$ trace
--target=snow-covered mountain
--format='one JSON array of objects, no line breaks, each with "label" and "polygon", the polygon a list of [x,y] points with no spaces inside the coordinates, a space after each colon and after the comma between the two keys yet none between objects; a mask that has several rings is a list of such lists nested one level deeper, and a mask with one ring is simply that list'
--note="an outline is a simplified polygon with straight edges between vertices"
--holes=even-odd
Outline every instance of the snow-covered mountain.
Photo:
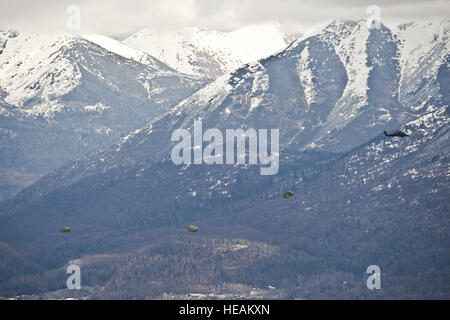
[{"label": "snow-covered mountain", "polygon": [[421,111],[428,109],[432,109],[437,105],[449,105],[448,87],[449,85],[448,71],[450,46],[449,41],[450,34],[449,27],[449,20],[445,21],[437,21],[426,23],[410,23],[400,25],[395,32],[394,36],[398,43],[400,70],[399,99],[402,104],[411,106],[414,110]]},{"label": "snow-covered mountain", "polygon": [[[118,253],[120,248],[131,255],[157,243],[157,257],[176,256],[187,224],[194,223],[201,227],[201,237],[236,237],[276,244],[279,255],[247,270],[249,279],[235,278],[251,286],[258,285],[262,274],[283,274],[283,281],[275,285],[292,289],[291,283],[300,283],[294,290],[304,290],[306,282],[319,296],[330,283],[318,286],[322,274],[358,279],[344,289],[360,298],[361,275],[369,264],[379,263],[393,286],[381,292],[390,298],[409,297],[448,297],[448,271],[448,218],[449,126],[448,21],[428,24],[407,24],[391,30],[384,26],[380,29],[368,30],[364,21],[336,21],[314,34],[295,42],[279,53],[242,66],[233,72],[224,75],[105,149],[76,160],[45,176],[10,200],[0,204],[0,240],[51,271],[70,260],[92,254]],[[186,128],[192,132],[193,121],[202,119],[204,129],[280,129],[280,172],[273,176],[261,176],[258,165],[176,165],[170,160],[171,134],[175,129]],[[64,250],[57,232],[62,225],[70,225],[75,231],[69,250]],[[144,279],[150,269],[152,279],[162,279],[162,273],[156,268],[140,268],[134,272]],[[401,129],[410,135],[404,138],[383,136],[383,130]],[[129,278],[112,267],[105,277]],[[296,195],[288,201],[282,198],[285,189],[292,189]],[[95,275],[88,280],[94,286],[103,281]],[[220,285],[225,279],[220,277],[207,285]],[[334,292],[342,292],[342,281],[337,281]],[[414,30],[421,30],[421,40],[416,39]],[[169,285],[160,291],[172,290]]]},{"label": "snow-covered mountain", "polygon": [[[192,129],[193,121],[201,117],[205,127],[224,129],[245,127],[262,128],[279,128],[282,147],[291,147],[303,150],[309,148],[337,152],[346,151],[363,143],[376,136],[385,129],[394,129],[426,112],[442,106],[448,106],[448,36],[449,23],[423,24],[433,42],[427,44],[428,50],[414,51],[417,56],[413,58],[411,52],[404,53],[405,46],[412,46],[415,39],[398,41],[395,32],[402,32],[402,26],[394,32],[383,26],[380,30],[368,30],[364,21],[336,21],[317,34],[295,43],[280,53],[242,67],[229,75],[222,76],[213,83],[200,90],[164,115],[120,142],[118,150],[126,150],[126,145],[149,140],[146,147],[153,150],[152,157],[158,159],[169,152],[170,146],[161,137],[170,133],[166,130],[181,127]],[[420,61],[422,73],[410,73],[411,67],[406,63],[414,59]],[[423,98],[415,104],[403,97],[411,97],[412,94]],[[418,88],[411,93],[405,89],[411,87]],[[432,90],[423,83],[433,83]]]},{"label": "snow-covered mountain", "polygon": [[278,26],[270,24],[247,26],[231,32],[221,32],[199,27],[188,28],[180,30],[163,32],[150,29],[143,29],[122,42],[133,48],[141,50],[150,54],[177,70],[184,73],[208,77],[214,79],[225,73],[233,71],[243,64],[261,59],[285,48],[289,41],[294,38],[285,35]]},{"label": "snow-covered mountain", "polygon": [[[182,75],[156,59],[147,54],[143,53],[139,56],[139,52],[111,39],[91,36],[96,40],[104,45],[105,49],[78,36],[20,33],[12,31],[1,33],[2,50],[0,57],[0,86],[4,92],[3,100],[29,114],[42,115],[48,118],[52,118],[65,107],[76,89],[88,87],[87,80],[103,82],[106,90],[117,92],[124,90],[123,95],[134,95],[150,101],[161,100],[162,92],[171,90],[156,82],[161,78],[165,79],[171,77],[179,83],[199,80],[198,78]],[[133,69],[134,75],[133,83],[127,87],[122,87],[126,82],[119,77],[125,78],[128,74],[117,75],[115,69],[127,71]],[[98,92],[96,98],[85,97],[86,100],[108,100],[108,96]],[[112,70],[108,70],[106,63],[116,63],[117,67]],[[132,94],[128,91],[133,85],[137,86]],[[134,62],[141,60],[145,67]],[[73,105],[71,111],[79,111]],[[87,88],[93,92],[92,88]]]},{"label": "snow-covered mountain", "polygon": [[[34,177],[60,166],[66,161],[82,156],[99,148],[105,147],[124,134],[138,127],[153,117],[165,112],[171,107],[190,95],[206,83],[204,79],[179,73],[146,53],[141,56],[142,63],[133,60],[132,49],[121,51],[119,55],[80,37],[65,35],[20,33],[15,31],[2,31],[0,35],[0,114],[2,150],[2,181],[21,181],[20,175]],[[3,172],[8,175],[12,174],[14,178],[6,178]]]},{"label": "snow-covered mountain", "polygon": [[[348,151],[370,140],[386,130],[397,129],[407,122],[435,109],[448,106],[448,53],[443,53],[448,46],[448,23],[424,24],[434,40],[428,47],[430,51],[422,50],[420,55],[432,56],[435,51],[439,56],[435,59],[415,58],[420,60],[423,72],[421,76],[416,73],[411,76],[403,69],[404,61],[412,59],[410,51],[404,57],[401,50],[412,43],[407,39],[401,42],[395,36],[403,27],[392,31],[384,26],[380,29],[368,30],[364,21],[335,21],[316,34],[291,44],[287,49],[270,57],[243,66],[231,74],[224,75],[183,101],[178,105],[117,142],[109,148],[72,163],[46,177],[32,189],[39,194],[72,183],[84,177],[117,168],[137,167],[146,168],[159,161],[168,158],[173,145],[170,141],[172,131],[179,128],[186,128],[192,131],[194,120],[202,119],[204,129],[215,128],[222,130],[237,128],[280,129],[280,152],[311,150],[340,153]],[[420,103],[411,105],[399,97],[412,95],[404,91],[402,83],[418,88],[413,94],[424,98]],[[433,91],[420,83],[434,81]]]},{"label": "snow-covered mountain", "polygon": [[[446,89],[439,86],[439,81],[445,81],[445,76],[440,76],[439,72],[448,68],[449,43],[448,39],[449,21],[421,24],[421,30],[428,36],[417,42],[418,33],[410,31],[409,36],[405,35],[407,27],[402,25],[392,31],[383,26],[380,30],[368,30],[363,21],[336,21],[327,27],[319,36],[327,42],[331,43],[345,68],[348,79],[344,91],[308,147],[321,148],[332,151],[345,149],[344,145],[332,145],[340,140],[348,142],[347,147],[353,147],[363,142],[354,134],[357,132],[365,137],[375,135],[382,127],[393,128],[412,119],[425,110],[431,110],[438,106],[448,105]],[[416,72],[410,63],[416,59],[415,64],[423,72]],[[424,86],[422,82],[432,82],[430,86]],[[412,99],[417,94],[420,98]],[[419,43],[422,49],[416,48]]]}]

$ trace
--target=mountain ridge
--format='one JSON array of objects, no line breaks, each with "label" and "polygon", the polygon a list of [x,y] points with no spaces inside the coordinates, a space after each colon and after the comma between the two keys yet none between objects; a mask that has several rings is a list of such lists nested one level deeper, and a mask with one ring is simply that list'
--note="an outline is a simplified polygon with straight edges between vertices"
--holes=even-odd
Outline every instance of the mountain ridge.
[{"label": "mountain ridge", "polygon": [[144,29],[122,41],[129,46],[149,53],[168,64],[175,69],[188,74],[208,77],[214,79],[225,73],[232,72],[242,64],[257,60],[281,50],[287,45],[284,34],[277,26],[270,24],[264,25],[250,25],[231,32],[221,32],[202,27],[192,27],[179,30],[162,32],[151,29]]},{"label": "mountain ridge", "polygon": [[[448,269],[449,195],[450,119],[448,104],[448,24],[409,24],[394,30],[384,27],[369,31],[363,21],[336,21],[315,34],[292,43],[284,50],[225,74],[104,149],[69,163],[45,176],[13,198],[0,204],[0,241],[6,243],[12,261],[19,261],[16,252],[48,272],[31,275],[33,289],[45,290],[42,281],[56,289],[64,285],[55,274],[71,259],[86,261],[86,286],[100,286],[94,296],[128,298],[161,297],[163,293],[188,294],[194,280],[202,293],[235,284],[240,288],[276,287],[282,297],[321,298],[444,298],[449,296]],[[259,165],[176,165],[170,160],[171,132],[181,128],[191,131],[196,120],[202,120],[204,129],[280,129],[280,170],[276,176],[260,176]],[[374,294],[366,288],[361,276],[372,263],[383,269],[383,290]],[[73,231],[67,238],[71,245],[65,248],[58,231],[62,225],[70,225]],[[0,283],[0,290],[11,292],[24,290],[20,282]],[[423,46],[413,37],[415,28],[424,28],[426,35]],[[382,131],[394,129],[408,133],[407,137],[386,137]],[[186,225],[199,226],[199,232],[194,235],[186,233]],[[295,195],[287,200],[282,195],[288,189]],[[421,62],[417,68],[408,67],[414,62]]]},{"label": "mountain ridge", "polygon": [[[181,74],[154,59],[151,65],[145,65],[111,52],[89,41],[77,36],[10,32],[2,32],[0,36],[1,49],[0,60],[0,119],[2,130],[2,176],[1,180],[10,182],[1,185],[2,192],[0,198],[7,197],[17,191],[22,182],[19,174],[38,176],[57,168],[68,161],[107,146],[122,135],[138,127],[147,120],[165,111],[207,83],[206,79]],[[7,177],[12,171],[17,173],[17,185]]]},{"label": "mountain ridge", "polygon": [[[194,119],[202,118],[205,127],[218,128],[224,130],[228,128],[275,128],[284,122],[280,137],[281,149],[290,148],[305,150],[310,148],[334,152],[341,152],[360,145],[386,129],[396,128],[408,120],[418,118],[423,110],[414,106],[406,107],[399,99],[401,72],[398,47],[391,31],[384,26],[379,30],[368,30],[364,21],[332,22],[317,34],[293,43],[283,51],[254,63],[245,65],[232,73],[224,75],[198,91],[164,114],[155,118],[142,127],[115,142],[110,148],[88,156],[84,160],[70,163],[58,172],[65,177],[65,171],[79,172],[81,177],[95,171],[117,166],[141,165],[145,167],[170,155],[170,131],[180,128],[192,129]],[[366,60],[372,64],[366,66],[366,85],[362,89],[356,86],[364,72],[347,71],[357,69]],[[368,46],[353,47],[359,37],[365,37]],[[441,61],[441,68],[446,67],[445,55],[434,61]],[[416,76],[410,80],[410,86],[422,80]],[[347,55],[357,61],[354,67],[351,59],[345,64]],[[429,102],[428,112],[439,106],[431,105],[433,101]],[[314,99],[306,97],[310,90],[314,92]],[[448,23],[442,30],[445,35],[448,31]],[[370,61],[365,58],[370,48]],[[417,95],[426,96],[420,90]],[[309,71],[310,80],[305,78]],[[445,105],[444,99],[439,105]]]}]

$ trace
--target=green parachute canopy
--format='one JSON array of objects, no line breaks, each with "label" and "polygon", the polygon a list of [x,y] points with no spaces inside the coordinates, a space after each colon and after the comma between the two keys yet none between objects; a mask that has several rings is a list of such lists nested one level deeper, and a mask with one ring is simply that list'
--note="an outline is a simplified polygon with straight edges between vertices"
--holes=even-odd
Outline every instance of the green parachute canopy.
[{"label": "green parachute canopy", "polygon": [[192,225],[190,225],[187,230],[190,232],[194,232],[194,233],[198,231],[200,229],[196,226]]},{"label": "green parachute canopy", "polygon": [[62,233],[67,233],[71,231],[71,228],[69,227],[64,227],[59,231]]},{"label": "green parachute canopy", "polygon": [[294,194],[294,192],[290,190],[286,190],[288,191],[285,191],[283,195],[284,199],[287,199],[293,196]]}]

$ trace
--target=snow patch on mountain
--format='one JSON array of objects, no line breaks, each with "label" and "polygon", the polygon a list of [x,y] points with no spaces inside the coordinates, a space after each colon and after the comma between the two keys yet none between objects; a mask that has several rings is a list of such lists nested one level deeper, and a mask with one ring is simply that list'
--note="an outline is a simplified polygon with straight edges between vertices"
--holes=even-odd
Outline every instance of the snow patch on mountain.
[{"label": "snow patch on mountain", "polygon": [[299,61],[297,65],[297,72],[299,76],[300,82],[302,85],[308,107],[312,104],[315,100],[316,95],[315,86],[313,82],[313,75],[310,64],[311,60],[310,54],[307,46],[301,52]]},{"label": "snow patch on mountain", "polygon": [[[337,110],[337,113],[333,115],[345,122],[355,117],[359,108],[364,107],[367,103],[368,80],[370,70],[367,64],[367,54],[366,49],[368,38],[370,34],[370,30],[368,29],[364,20],[356,22],[352,21],[336,22],[328,26],[325,30],[326,34],[330,31],[331,35],[329,38],[335,47],[335,50],[347,71],[348,81],[341,100],[337,104],[338,108],[346,106],[345,110]],[[342,103],[351,98],[354,102],[351,106]]]},{"label": "snow patch on mountain", "polygon": [[264,67],[261,63],[253,63],[249,68],[250,71],[253,72],[254,78],[251,91],[251,100],[249,112],[253,111],[255,108],[259,107],[263,100],[262,98],[268,89],[269,87],[269,77]]},{"label": "snow patch on mountain", "polygon": [[84,108],[85,111],[92,112],[101,113],[106,110],[112,108],[109,106],[105,106],[100,102],[94,105],[86,105]]},{"label": "snow patch on mountain", "polygon": [[47,119],[50,119],[54,117],[57,113],[61,112],[64,108],[64,106],[59,99],[54,100],[50,100],[48,96],[43,96],[41,101],[31,107],[31,109],[27,109],[21,110],[26,114],[27,114],[31,116],[42,116]]}]

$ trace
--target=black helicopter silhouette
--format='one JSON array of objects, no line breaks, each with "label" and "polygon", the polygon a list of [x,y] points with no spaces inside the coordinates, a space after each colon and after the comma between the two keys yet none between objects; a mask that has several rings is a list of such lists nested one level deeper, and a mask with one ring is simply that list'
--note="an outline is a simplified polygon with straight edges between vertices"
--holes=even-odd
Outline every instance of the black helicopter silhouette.
[{"label": "black helicopter silhouette", "polygon": [[406,137],[409,135],[401,131],[398,130],[390,134],[388,134],[385,130],[384,132],[385,136],[392,137]]}]

